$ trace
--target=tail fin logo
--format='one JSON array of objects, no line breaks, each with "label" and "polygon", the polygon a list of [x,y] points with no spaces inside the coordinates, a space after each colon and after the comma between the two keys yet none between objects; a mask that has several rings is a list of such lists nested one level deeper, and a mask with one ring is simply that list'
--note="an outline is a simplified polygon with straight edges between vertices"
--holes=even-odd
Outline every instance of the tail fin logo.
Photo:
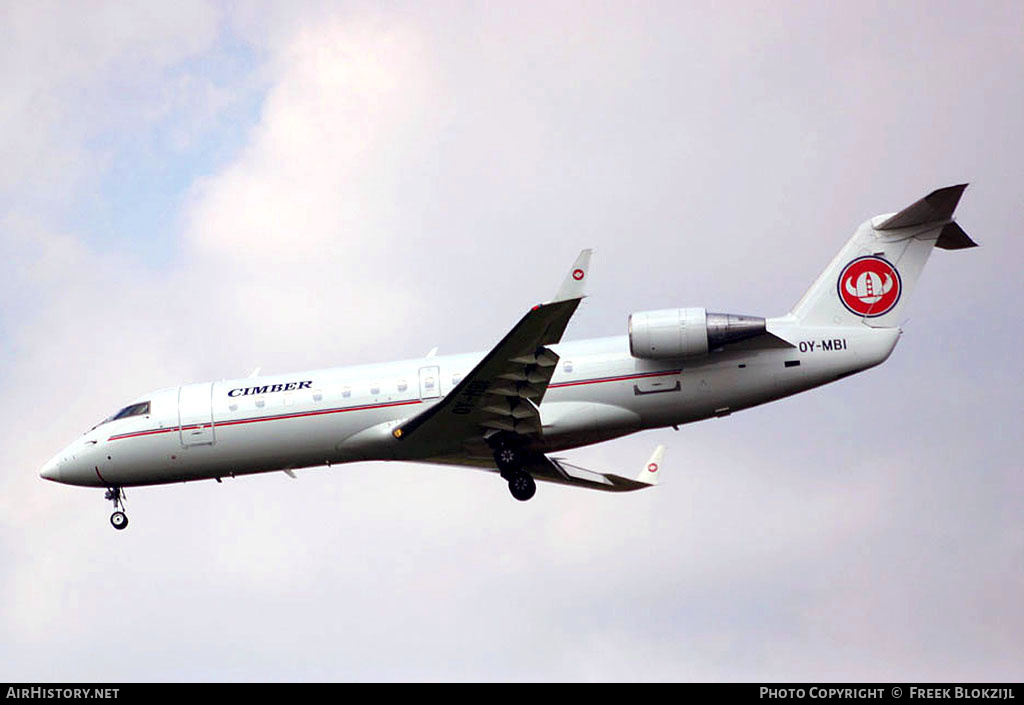
[{"label": "tail fin logo", "polygon": [[898,302],[901,292],[901,282],[899,274],[895,267],[885,259],[877,256],[864,256],[853,260],[842,270],[838,282],[838,294],[845,307],[855,315],[867,317],[877,317],[888,313]]}]

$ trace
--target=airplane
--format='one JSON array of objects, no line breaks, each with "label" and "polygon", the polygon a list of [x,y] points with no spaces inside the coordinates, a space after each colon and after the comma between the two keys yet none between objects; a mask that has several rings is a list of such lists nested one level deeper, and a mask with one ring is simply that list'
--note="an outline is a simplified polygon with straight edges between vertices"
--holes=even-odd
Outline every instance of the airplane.
[{"label": "airplane", "polygon": [[657,485],[665,446],[658,446],[645,465],[625,475],[588,470],[553,454],[639,432],[720,417],[836,381],[883,363],[903,333],[898,323],[932,248],[955,250],[977,246],[952,218],[967,183],[939,189],[895,214],[878,215],[862,224],[793,308],[785,315],[770,318],[710,312],[701,307],[635,312],[629,317],[626,335],[562,343],[567,325],[586,293],[592,250],[581,251],[552,300],[533,306],[489,352],[436,356],[436,349],[419,359],[269,376],[180,385],[143,394],[57,453],[40,471],[43,479],[76,486],[104,488],[115,509],[109,520],[115,529],[127,528],[124,488],[282,471],[294,478],[294,469],[367,461],[391,460],[472,467],[499,474],[516,500],[530,500],[539,481],[624,493]]}]

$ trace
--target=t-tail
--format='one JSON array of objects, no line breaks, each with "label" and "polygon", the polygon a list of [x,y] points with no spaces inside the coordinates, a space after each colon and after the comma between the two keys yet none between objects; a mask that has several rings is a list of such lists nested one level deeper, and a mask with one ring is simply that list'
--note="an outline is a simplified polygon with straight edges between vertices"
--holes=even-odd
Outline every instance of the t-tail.
[{"label": "t-tail", "polygon": [[934,247],[951,250],[975,247],[975,243],[952,218],[967,183],[936,190],[897,213],[877,216],[862,224],[847,243],[792,310],[790,315],[802,326],[813,327],[865,325],[875,328],[896,328],[904,318],[904,308]]}]

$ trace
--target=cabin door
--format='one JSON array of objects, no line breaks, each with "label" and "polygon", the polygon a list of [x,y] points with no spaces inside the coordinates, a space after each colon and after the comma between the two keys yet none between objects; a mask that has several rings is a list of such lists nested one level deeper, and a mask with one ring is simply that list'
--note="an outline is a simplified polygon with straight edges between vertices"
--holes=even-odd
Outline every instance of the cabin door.
[{"label": "cabin door", "polygon": [[419,369],[420,395],[420,399],[433,399],[440,396],[440,375],[438,366],[424,367]]},{"label": "cabin door", "polygon": [[180,439],[182,446],[211,445],[215,442],[215,430],[212,412],[212,399],[213,383],[208,383],[181,386],[178,390],[178,422]]}]

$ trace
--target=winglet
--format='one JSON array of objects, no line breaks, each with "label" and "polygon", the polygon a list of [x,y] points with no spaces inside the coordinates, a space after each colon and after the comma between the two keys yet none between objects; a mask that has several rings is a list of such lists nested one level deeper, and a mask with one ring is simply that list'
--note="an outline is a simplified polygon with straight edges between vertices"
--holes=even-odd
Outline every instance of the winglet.
[{"label": "winglet", "polygon": [[589,273],[590,260],[593,249],[584,249],[580,253],[563,281],[554,298],[550,303],[583,298],[585,294],[585,287]]},{"label": "winglet", "polygon": [[649,485],[654,485],[658,484],[665,446],[659,445],[654,451],[647,463],[635,479],[635,481]]}]

